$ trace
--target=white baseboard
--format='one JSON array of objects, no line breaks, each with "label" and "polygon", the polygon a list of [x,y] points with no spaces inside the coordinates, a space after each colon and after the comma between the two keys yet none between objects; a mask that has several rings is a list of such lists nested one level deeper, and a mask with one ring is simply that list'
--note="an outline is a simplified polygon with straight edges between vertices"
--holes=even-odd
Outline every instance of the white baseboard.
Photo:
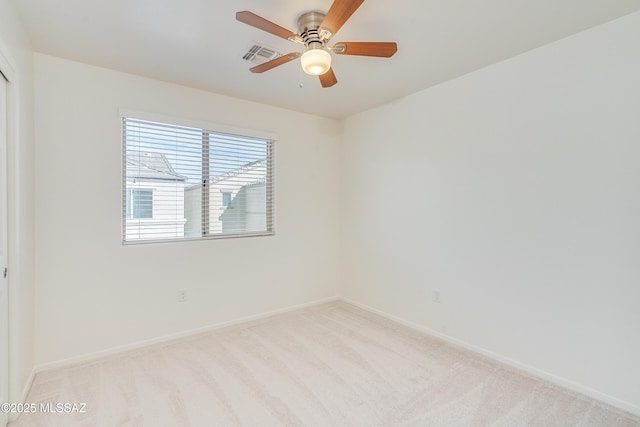
[{"label": "white baseboard", "polygon": [[517,361],[499,354],[475,345],[439,332],[374,308],[357,302],[344,297],[337,298],[342,301],[406,326],[410,328],[487,357],[496,361],[512,367],[524,372],[534,377],[539,378],[573,391],[603,402],[620,409],[636,415],[640,416],[640,407],[630,403],[567,379],[526,364]]},{"label": "white baseboard", "polygon": [[281,314],[333,301],[339,300],[339,296],[334,296],[306,303],[236,319],[176,333],[128,344],[69,358],[37,365],[34,370],[35,373],[57,368],[78,364],[140,348],[155,344],[166,342],[234,325],[246,322],[258,320]]}]

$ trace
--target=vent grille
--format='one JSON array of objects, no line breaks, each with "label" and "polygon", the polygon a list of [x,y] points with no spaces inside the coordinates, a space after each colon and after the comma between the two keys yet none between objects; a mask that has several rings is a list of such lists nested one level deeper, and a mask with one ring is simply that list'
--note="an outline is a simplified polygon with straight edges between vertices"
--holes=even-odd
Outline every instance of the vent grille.
[{"label": "vent grille", "polygon": [[277,58],[283,56],[283,54],[273,49],[264,46],[260,44],[254,43],[243,55],[243,60],[258,64],[261,64],[266,62]]}]

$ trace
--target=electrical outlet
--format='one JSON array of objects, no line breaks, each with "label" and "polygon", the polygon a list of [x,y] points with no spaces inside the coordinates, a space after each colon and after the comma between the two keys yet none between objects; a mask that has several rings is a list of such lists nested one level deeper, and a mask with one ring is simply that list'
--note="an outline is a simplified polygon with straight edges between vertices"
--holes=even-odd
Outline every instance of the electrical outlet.
[{"label": "electrical outlet", "polygon": [[441,303],[441,294],[439,290],[434,290],[433,295],[433,302],[436,303]]},{"label": "electrical outlet", "polygon": [[188,299],[188,291],[185,289],[180,289],[178,292],[178,301],[181,302],[186,302]]}]

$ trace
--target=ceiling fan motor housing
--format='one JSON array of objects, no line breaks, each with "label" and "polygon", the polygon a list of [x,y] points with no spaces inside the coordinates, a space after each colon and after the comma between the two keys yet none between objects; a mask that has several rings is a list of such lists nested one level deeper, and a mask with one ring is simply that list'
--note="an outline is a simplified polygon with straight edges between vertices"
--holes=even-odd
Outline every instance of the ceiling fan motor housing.
[{"label": "ceiling fan motor housing", "polygon": [[325,14],[320,12],[312,11],[313,12],[308,12],[300,16],[298,20],[298,31],[304,43],[308,49],[323,48],[325,44],[325,39],[321,36],[319,28],[325,18]]}]

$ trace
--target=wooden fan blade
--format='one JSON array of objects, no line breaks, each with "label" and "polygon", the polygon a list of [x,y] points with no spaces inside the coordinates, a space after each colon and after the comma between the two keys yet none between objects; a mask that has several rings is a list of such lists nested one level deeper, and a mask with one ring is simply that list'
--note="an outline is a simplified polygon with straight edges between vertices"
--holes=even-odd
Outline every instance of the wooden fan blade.
[{"label": "wooden fan blade", "polygon": [[296,36],[293,32],[255,14],[249,11],[241,11],[236,13],[236,19],[239,21],[272,34],[288,40],[289,36]]},{"label": "wooden fan blade", "polygon": [[301,55],[299,52],[294,52],[282,56],[272,60],[251,68],[250,71],[253,73],[261,73],[272,69],[278,66],[282,65],[291,61],[297,58]]},{"label": "wooden fan blade", "polygon": [[328,11],[320,27],[328,29],[331,32],[332,36],[336,34],[343,25],[364,1],[365,0],[335,0],[334,2]]},{"label": "wooden fan blade", "polygon": [[325,73],[319,76],[320,81],[323,88],[327,88],[332,86],[336,84],[337,80],[332,68],[328,68],[330,69]]},{"label": "wooden fan blade", "polygon": [[392,57],[397,51],[397,44],[394,42],[339,42],[334,45],[332,49],[334,53],[344,55],[353,55],[379,57]]}]

